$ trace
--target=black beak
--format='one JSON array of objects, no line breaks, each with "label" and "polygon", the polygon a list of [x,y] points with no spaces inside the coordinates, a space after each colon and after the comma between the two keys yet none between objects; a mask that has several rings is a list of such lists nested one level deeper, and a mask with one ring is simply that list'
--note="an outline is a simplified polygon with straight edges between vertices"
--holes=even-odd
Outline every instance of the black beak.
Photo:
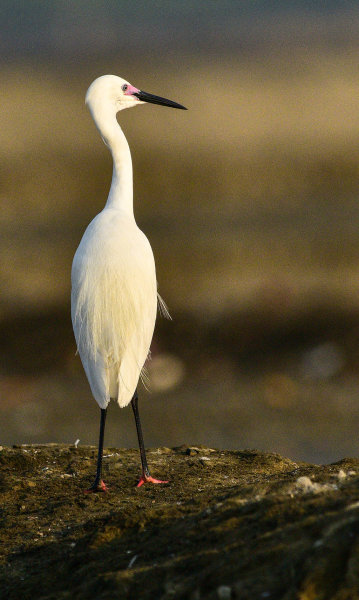
[{"label": "black beak", "polygon": [[144,91],[139,91],[132,94],[140,100],[146,102],[166,106],[179,109],[187,110],[187,108],[182,105],[167,99],[153,95]]}]

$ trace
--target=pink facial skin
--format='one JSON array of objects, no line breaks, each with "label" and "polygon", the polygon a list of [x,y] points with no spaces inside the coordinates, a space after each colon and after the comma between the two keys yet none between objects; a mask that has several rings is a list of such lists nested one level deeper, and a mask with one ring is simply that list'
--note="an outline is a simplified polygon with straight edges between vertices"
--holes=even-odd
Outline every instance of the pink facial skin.
[{"label": "pink facial skin", "polygon": [[138,93],[140,90],[129,84],[128,85],[127,90],[123,93],[126,95],[133,95],[134,93]]}]

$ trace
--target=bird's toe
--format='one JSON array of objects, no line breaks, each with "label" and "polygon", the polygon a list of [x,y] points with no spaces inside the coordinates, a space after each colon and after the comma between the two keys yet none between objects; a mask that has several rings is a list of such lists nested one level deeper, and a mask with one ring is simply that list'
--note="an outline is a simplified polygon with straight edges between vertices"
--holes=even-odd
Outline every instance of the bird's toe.
[{"label": "bird's toe", "polygon": [[85,490],[85,493],[91,493],[104,492],[108,492],[108,489],[106,485],[103,480],[100,480],[100,482],[96,482],[96,480],[93,485],[89,488]]},{"label": "bird's toe", "polygon": [[160,480],[156,479],[151,476],[142,475],[136,487],[138,488],[145,484],[145,483],[164,484],[170,483],[168,482],[170,481]]}]

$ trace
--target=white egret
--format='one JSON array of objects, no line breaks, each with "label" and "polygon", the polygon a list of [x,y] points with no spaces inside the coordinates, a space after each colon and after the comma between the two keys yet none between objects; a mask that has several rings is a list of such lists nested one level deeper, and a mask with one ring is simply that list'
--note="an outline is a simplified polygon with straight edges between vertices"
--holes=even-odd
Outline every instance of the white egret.
[{"label": "white egret", "polygon": [[121,408],[131,403],[135,418],[142,465],[142,473],[138,486],[146,482],[166,483],[151,477],[147,463],[138,409],[137,383],[148,355],[156,320],[157,304],[163,304],[157,293],[157,288],[154,259],[151,247],[146,237],[136,224],[133,211],[132,161],[128,143],[115,117],[119,111],[147,102],[185,110],[182,105],[139,90],[123,79],[112,75],[105,75],[95,80],[87,90],[86,103],[103,140],[113,155],[113,173],[111,187],[105,207],[87,227],[73,260],[71,307],[72,321],[79,354],[93,394],[101,409],[100,430],[96,477],[88,491],[107,491],[101,476],[104,433],[107,407],[111,398],[116,400]]}]

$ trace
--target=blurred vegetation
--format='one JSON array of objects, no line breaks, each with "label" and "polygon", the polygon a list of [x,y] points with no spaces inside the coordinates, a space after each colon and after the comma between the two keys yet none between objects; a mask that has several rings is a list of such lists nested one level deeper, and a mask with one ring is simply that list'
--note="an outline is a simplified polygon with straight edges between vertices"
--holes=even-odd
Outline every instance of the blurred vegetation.
[{"label": "blurred vegetation", "polygon": [[[5,346],[0,382],[11,423],[8,441],[68,441],[74,422],[58,427],[58,417],[32,430],[29,424],[36,410],[36,423],[49,396],[56,403],[86,407],[90,394],[77,358],[69,318],[70,273],[72,257],[85,227],[105,203],[112,172],[111,157],[101,141],[84,104],[85,91],[94,78],[109,71],[129,79],[134,85],[183,103],[190,109],[185,113],[149,106],[120,114],[119,121],[130,143],[134,165],[135,215],[155,251],[160,292],[169,305],[174,323],[159,321],[153,349],[152,375],[157,383],[148,410],[149,443],[160,443],[150,415],[165,409],[169,437],[161,443],[199,442],[235,447],[244,443],[310,460],[339,458],[345,450],[354,453],[357,446],[349,431],[357,430],[359,411],[350,399],[358,394],[359,279],[358,274],[359,220],[358,185],[359,181],[358,50],[352,47],[333,51],[319,49],[226,58],[220,55],[210,66],[204,58],[185,58],[182,70],[171,68],[170,60],[154,75],[142,64],[101,62],[86,67],[13,65],[2,68],[3,89],[0,122],[1,267],[0,328]],[[96,406],[88,417],[77,408],[87,442],[96,440]],[[347,400],[335,403],[329,428],[323,427],[323,415],[337,385]],[[314,350],[323,346],[324,368],[308,367]],[[200,422],[184,425],[187,410]],[[122,411],[116,422],[122,431],[127,418]],[[313,441],[319,422],[326,432]],[[12,416],[17,402],[22,402],[18,419]],[[339,432],[334,429],[342,417],[347,425]],[[118,433],[109,439],[118,445]]]}]

